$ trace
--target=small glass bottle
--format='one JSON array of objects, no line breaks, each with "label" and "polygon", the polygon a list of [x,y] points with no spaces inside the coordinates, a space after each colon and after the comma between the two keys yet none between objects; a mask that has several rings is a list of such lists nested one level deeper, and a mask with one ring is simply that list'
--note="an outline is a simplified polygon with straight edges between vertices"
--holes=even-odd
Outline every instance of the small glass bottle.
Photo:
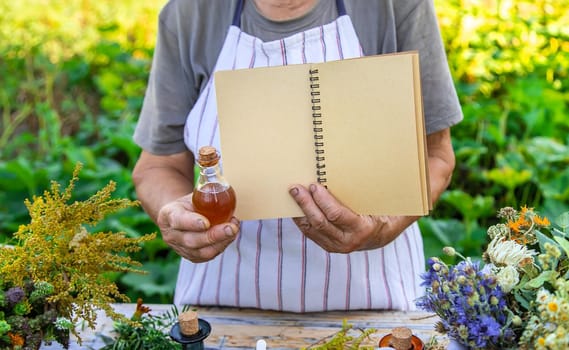
[{"label": "small glass bottle", "polygon": [[212,226],[226,222],[232,218],[236,205],[236,197],[233,189],[224,178],[219,165],[220,156],[216,149],[210,146],[204,146],[199,149],[197,163],[200,169],[200,172],[196,186],[193,192],[192,200],[195,211],[207,218]]}]

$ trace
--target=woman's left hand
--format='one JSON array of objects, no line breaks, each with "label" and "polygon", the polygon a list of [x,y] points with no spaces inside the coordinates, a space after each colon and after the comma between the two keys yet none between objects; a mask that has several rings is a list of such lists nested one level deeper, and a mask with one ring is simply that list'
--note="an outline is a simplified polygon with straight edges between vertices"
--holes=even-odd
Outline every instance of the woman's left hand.
[{"label": "woman's left hand", "polygon": [[[335,198],[323,185],[313,184],[306,188],[300,185],[294,185],[288,190],[304,213],[304,217],[294,218],[295,223],[305,235],[329,252],[347,253],[353,251],[380,248],[390,243],[404,230],[420,217],[416,216],[380,216],[358,215]],[[433,205],[449,184],[455,167],[455,158],[451,140],[450,129],[446,128],[431,134],[427,135],[428,171],[430,180],[431,200]]]},{"label": "woman's left hand", "polygon": [[394,240],[405,228],[415,221],[418,217],[358,215],[338,201],[325,187],[319,184],[312,184],[307,188],[300,185],[293,185],[289,191],[304,213],[304,217],[293,218],[294,222],[305,235],[327,251],[338,253],[345,253],[382,247]]}]

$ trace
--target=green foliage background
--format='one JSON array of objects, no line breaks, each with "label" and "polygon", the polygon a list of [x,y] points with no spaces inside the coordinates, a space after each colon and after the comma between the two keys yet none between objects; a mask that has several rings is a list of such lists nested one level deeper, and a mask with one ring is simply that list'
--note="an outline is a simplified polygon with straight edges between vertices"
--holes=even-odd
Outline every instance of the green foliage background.
[{"label": "green foliage background", "polygon": [[[75,192],[78,197],[86,198],[112,180],[117,182],[116,197],[135,198],[130,173],[139,151],[130,139],[144,94],[156,35],[157,15],[165,0],[134,1],[86,0],[21,0],[0,2],[0,242],[10,242],[12,233],[30,220],[23,201],[48,188],[50,180],[67,182],[77,161],[84,164]],[[551,218],[569,209],[569,11],[569,0],[435,0],[451,69],[463,108],[465,121],[453,128],[453,142],[457,157],[457,165],[451,186],[438,203],[432,215],[420,220],[427,256],[439,255],[442,246],[451,245],[466,255],[479,256],[485,243],[485,228],[496,222],[495,213],[501,207],[526,205]],[[171,302],[178,259],[159,238],[146,244],[138,259],[150,273],[145,276],[129,274],[115,276],[118,283],[134,301],[140,295],[148,302]],[[158,230],[139,207],[125,210],[107,219],[100,229],[125,231],[134,238]]]}]

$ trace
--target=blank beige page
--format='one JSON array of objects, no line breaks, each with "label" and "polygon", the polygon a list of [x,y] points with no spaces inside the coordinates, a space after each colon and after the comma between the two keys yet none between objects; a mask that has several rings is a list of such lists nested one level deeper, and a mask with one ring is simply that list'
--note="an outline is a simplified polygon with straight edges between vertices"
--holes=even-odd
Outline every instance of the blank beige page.
[{"label": "blank beige page", "polygon": [[225,176],[236,192],[237,202],[236,216],[242,220],[302,216],[302,212],[289,194],[288,190],[290,185],[297,183],[308,185],[316,180],[314,159],[312,121],[308,68],[303,65],[292,65],[284,67],[273,67],[217,72],[215,76],[223,171]]},{"label": "blank beige page", "polygon": [[422,120],[422,115],[416,116],[419,92],[415,83],[415,61],[412,54],[394,54],[334,62],[318,65],[323,120],[325,159],[328,189],[346,205],[361,214],[422,215],[428,213],[428,194],[425,190],[426,182]]}]

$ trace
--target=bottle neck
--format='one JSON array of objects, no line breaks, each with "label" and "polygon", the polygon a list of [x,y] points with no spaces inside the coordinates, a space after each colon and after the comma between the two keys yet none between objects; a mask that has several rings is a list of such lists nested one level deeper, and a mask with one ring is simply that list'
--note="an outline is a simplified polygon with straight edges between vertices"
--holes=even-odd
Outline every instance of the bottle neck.
[{"label": "bottle neck", "polygon": [[221,177],[221,173],[220,169],[218,165],[213,165],[215,166],[207,167],[201,167],[200,165],[200,175],[208,182],[215,182]]},{"label": "bottle neck", "polygon": [[217,164],[213,166],[205,167],[199,165],[200,173],[197,184],[197,188],[199,189],[203,186],[209,183],[215,183],[220,184],[227,188],[228,184],[223,175],[219,164]]}]

